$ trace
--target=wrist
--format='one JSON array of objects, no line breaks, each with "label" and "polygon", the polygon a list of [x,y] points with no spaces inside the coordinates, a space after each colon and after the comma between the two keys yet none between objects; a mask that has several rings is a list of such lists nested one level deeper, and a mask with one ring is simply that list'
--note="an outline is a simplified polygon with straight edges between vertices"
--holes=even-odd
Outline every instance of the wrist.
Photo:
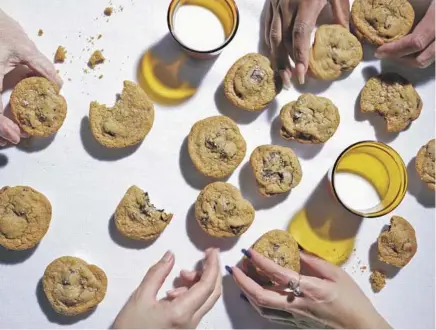
[{"label": "wrist", "polygon": [[373,316],[367,317],[366,317],[362,319],[356,320],[351,325],[349,328],[358,329],[392,329],[392,328],[389,324],[379,313],[375,311]]}]

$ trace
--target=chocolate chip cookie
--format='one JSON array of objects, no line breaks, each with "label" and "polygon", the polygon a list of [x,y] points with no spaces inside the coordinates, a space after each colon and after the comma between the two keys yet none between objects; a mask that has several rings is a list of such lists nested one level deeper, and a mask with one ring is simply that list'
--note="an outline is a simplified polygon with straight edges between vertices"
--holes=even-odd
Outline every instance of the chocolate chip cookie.
[{"label": "chocolate chip cookie", "polygon": [[193,125],[188,138],[188,151],[194,165],[200,172],[209,177],[218,178],[222,178],[231,174],[238,166],[242,161],[245,156],[246,150],[246,143],[240,132],[238,126],[229,118],[225,116],[214,116],[199,121]]},{"label": "chocolate chip cookie", "polygon": [[22,80],[17,84],[12,93],[10,98],[11,112],[14,119],[23,131],[27,133],[31,136],[46,137],[56,133],[61,127],[66,117],[67,111],[67,105],[64,97],[59,94],[59,87],[55,84],[45,78],[39,77],[31,77]]},{"label": "chocolate chip cookie", "polygon": [[323,143],[330,139],[336,131],[340,121],[340,116],[337,108],[329,99],[308,93],[300,96],[297,101],[290,102],[283,107],[280,112],[281,128],[280,135],[287,140],[293,139],[301,143],[312,144],[316,144]]},{"label": "chocolate chip cookie", "polygon": [[412,5],[406,0],[393,0],[389,1],[383,0],[354,0],[351,11],[351,20],[355,27],[357,36],[365,39],[372,44],[379,45],[397,40],[408,34],[412,27],[414,21],[415,15]]},{"label": "chocolate chip cookie", "polygon": [[411,123],[419,117],[423,104],[421,99],[417,92],[410,82],[398,74],[394,73],[385,73],[369,79],[362,90],[360,104],[361,111],[365,113],[370,112],[376,112],[383,116],[386,122],[388,132],[399,132],[407,128]]},{"label": "chocolate chip cookie", "polygon": [[46,268],[43,278],[43,289],[51,305],[56,312],[65,315],[72,316],[87,312],[94,308],[104,299],[107,288],[107,277],[103,270],[94,265],[87,264],[84,260],[75,257],[65,256],[54,260]]},{"label": "chocolate chip cookie", "polygon": [[215,182],[206,186],[199,195],[195,204],[195,216],[201,228],[211,236],[220,237],[234,237],[242,235],[251,225],[254,219],[255,211],[251,203],[244,199],[238,189],[229,183],[219,182]]},{"label": "chocolate chip cookie", "polygon": [[341,25],[321,25],[316,31],[314,43],[310,51],[309,66],[311,71],[317,78],[325,80],[331,80],[339,78],[343,72],[353,70],[360,62],[363,56],[363,52],[361,44],[357,38]]},{"label": "chocolate chip cookie", "polygon": [[251,53],[244,56],[235,62],[228,72],[224,80],[224,89],[226,97],[236,106],[251,111],[256,111],[264,109],[276,96],[280,92],[281,88],[280,80],[271,68],[271,64],[268,58],[262,55],[255,53]]},{"label": "chocolate chip cookie", "polygon": [[164,210],[157,209],[150,201],[149,195],[136,186],[131,186],[127,191],[117,208],[115,214],[115,223],[118,230],[124,235],[132,239],[141,240],[150,240],[158,237],[172,220],[173,214],[165,212]]},{"label": "chocolate chip cookie", "polygon": [[135,145],[139,143],[144,139],[151,129],[154,121],[154,107],[150,99],[140,86],[130,81],[124,81],[124,87],[120,98],[116,103],[114,107],[110,108],[95,101],[90,104],[89,118],[92,133],[99,143],[109,148],[122,148]]},{"label": "chocolate chip cookie", "polygon": [[390,222],[390,226],[388,230],[382,232],[379,236],[378,241],[379,259],[383,262],[401,268],[408,264],[415,254],[417,250],[417,243],[414,229],[410,224],[410,223],[403,218],[398,216],[393,216]]},{"label": "chocolate chip cookie", "polygon": [[436,190],[435,169],[435,163],[436,159],[435,154],[435,139],[432,139],[425,145],[421,147],[416,157],[415,164],[416,169],[419,176],[423,182],[425,182],[429,189]]},{"label": "chocolate chip cookie", "polygon": [[251,155],[250,162],[252,168],[258,185],[259,190],[265,197],[287,192],[298,185],[300,183],[302,176],[302,170],[298,159],[294,152],[290,148],[274,145],[264,145],[256,148]]},{"label": "chocolate chip cookie", "polygon": [[17,186],[15,187],[3,187],[0,191],[0,245],[8,249],[15,250],[24,250],[32,248],[37,245],[47,232],[50,224],[52,213],[52,208],[50,202],[44,195],[29,187],[25,186]]}]

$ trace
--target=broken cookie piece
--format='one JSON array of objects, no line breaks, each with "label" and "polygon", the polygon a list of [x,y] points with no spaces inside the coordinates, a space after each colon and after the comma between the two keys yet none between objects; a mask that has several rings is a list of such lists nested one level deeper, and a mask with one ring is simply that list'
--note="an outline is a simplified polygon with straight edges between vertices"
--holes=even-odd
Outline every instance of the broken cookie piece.
[{"label": "broken cookie piece", "polygon": [[38,36],[42,36],[44,32],[42,29],[39,29],[38,32]]},{"label": "broken cookie piece", "polygon": [[300,183],[302,176],[302,170],[298,159],[294,152],[290,148],[274,145],[264,145],[256,148],[251,155],[250,159],[250,163],[260,191],[263,196],[270,196],[283,193],[288,192]]},{"label": "broken cookie piece", "polygon": [[370,276],[370,281],[373,292],[377,293],[381,291],[385,286],[386,282],[386,278],[385,274],[377,270],[376,270],[372,272]]},{"label": "broken cookie piece", "polygon": [[159,236],[165,229],[172,219],[173,215],[155,207],[151,202],[148,194],[136,186],[132,186],[127,191],[117,208],[115,214],[115,223],[118,230],[124,235],[132,239],[139,240],[152,240]]},{"label": "broken cookie piece", "polygon": [[55,54],[54,58],[54,62],[57,63],[63,63],[65,61],[66,57],[66,49],[62,46],[58,46],[58,47]]},{"label": "broken cookie piece", "polygon": [[140,86],[130,81],[124,81],[124,87],[120,98],[116,103],[114,107],[110,108],[95,101],[90,104],[89,120],[93,135],[99,143],[109,148],[122,148],[135,145],[139,143],[144,139],[151,129],[154,121],[154,106],[150,99]]},{"label": "broken cookie piece", "polygon": [[88,66],[93,69],[94,69],[97,64],[99,64],[104,63],[105,59],[105,58],[100,50],[95,50],[97,51],[94,51],[90,58],[88,62]]},{"label": "broken cookie piece", "polygon": [[107,16],[111,16],[113,12],[113,8],[111,7],[106,7],[104,10],[104,15]]},{"label": "broken cookie piece", "polygon": [[416,157],[415,164],[416,170],[421,180],[426,184],[428,188],[432,190],[436,190],[435,166],[436,156],[435,157],[436,152],[435,147],[435,139],[431,139],[428,143],[421,147]]},{"label": "broken cookie piece", "polygon": [[208,185],[203,189],[199,195],[195,204],[195,216],[201,228],[210,235],[216,237],[234,237],[242,235],[251,225],[254,219],[254,209],[250,202],[244,199],[238,189],[229,183],[220,182],[216,182]]}]

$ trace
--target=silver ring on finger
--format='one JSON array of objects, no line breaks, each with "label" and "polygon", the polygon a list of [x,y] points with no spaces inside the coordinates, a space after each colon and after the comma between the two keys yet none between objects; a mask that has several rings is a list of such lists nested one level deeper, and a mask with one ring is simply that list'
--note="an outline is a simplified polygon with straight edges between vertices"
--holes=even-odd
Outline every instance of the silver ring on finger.
[{"label": "silver ring on finger", "polygon": [[289,280],[288,285],[289,292],[293,294],[295,296],[301,296],[300,280],[300,276],[299,274],[298,279],[295,283],[292,279]]}]

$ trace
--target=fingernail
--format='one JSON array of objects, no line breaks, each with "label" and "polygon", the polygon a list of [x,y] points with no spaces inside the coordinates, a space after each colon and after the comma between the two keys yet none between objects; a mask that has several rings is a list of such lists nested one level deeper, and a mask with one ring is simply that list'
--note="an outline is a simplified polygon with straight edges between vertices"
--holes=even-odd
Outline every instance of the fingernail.
[{"label": "fingernail", "polygon": [[171,251],[167,251],[162,258],[163,263],[164,262],[168,262],[170,261],[172,257],[172,253]]},{"label": "fingernail", "polygon": [[248,250],[244,249],[242,249],[241,252],[249,259],[251,259],[252,255],[251,254]]},{"label": "fingernail", "polygon": [[249,301],[245,294],[241,292],[240,294],[240,298],[247,302],[249,302]]},{"label": "fingernail", "polygon": [[283,87],[287,90],[289,90],[291,86],[291,82],[290,81],[291,77],[287,71],[285,70],[281,71],[280,70],[280,75],[282,79],[283,83]]},{"label": "fingernail", "polygon": [[305,68],[304,64],[300,63],[298,63],[296,69],[298,77],[298,80],[300,84],[304,84],[305,82]]},{"label": "fingernail", "polygon": [[227,265],[226,264],[225,268],[227,272],[231,275],[233,275],[233,271],[231,267]]}]

